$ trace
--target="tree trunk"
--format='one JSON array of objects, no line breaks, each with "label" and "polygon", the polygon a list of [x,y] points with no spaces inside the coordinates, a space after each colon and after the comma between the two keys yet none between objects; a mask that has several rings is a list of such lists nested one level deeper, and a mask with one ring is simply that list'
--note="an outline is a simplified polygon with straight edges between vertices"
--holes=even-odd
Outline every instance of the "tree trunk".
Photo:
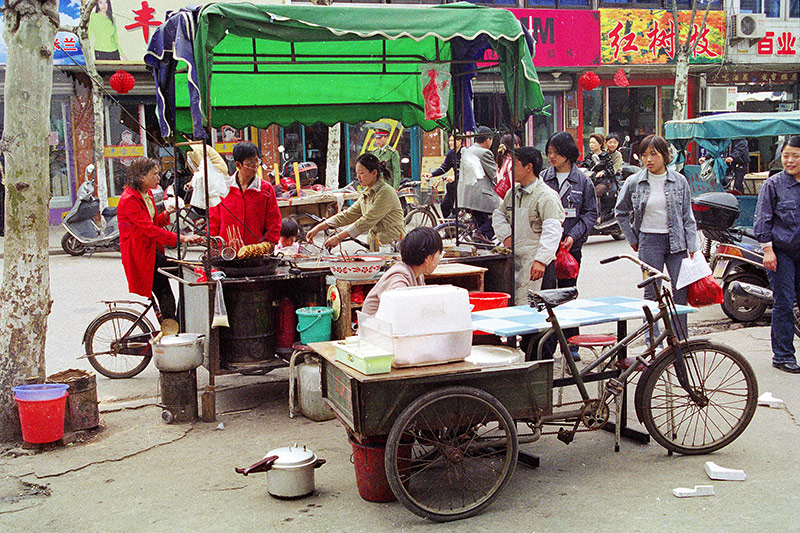
[{"label": "tree trunk", "polygon": [[[94,161],[96,176],[96,193],[100,203],[99,208],[100,212],[108,206],[108,192],[104,152],[105,130],[104,102],[102,92],[103,80],[96,68],[93,46],[88,35],[88,16],[82,18],[81,22],[76,30],[84,56],[86,69],[92,81],[91,88],[93,113],[94,117]],[[82,8],[88,11],[93,9],[95,2],[89,2]]]},{"label": "tree trunk", "polygon": [[337,189],[340,187],[339,182],[340,151],[341,143],[341,124],[337,123],[329,128],[326,167],[326,174],[325,185],[330,189]]},{"label": "tree trunk", "polygon": [[44,354],[47,319],[51,309],[48,255],[49,154],[50,106],[52,83],[54,41],[59,21],[58,0],[6,0],[4,9],[5,29],[4,36],[8,49],[5,84],[3,148],[5,157],[6,213],[6,228],[3,281],[0,287],[0,427],[0,441],[16,439],[20,433],[17,410],[10,387],[23,383],[26,378],[45,378]]},{"label": "tree trunk", "polygon": [[683,53],[677,55],[676,65],[673,116],[672,120],[682,120],[687,118],[688,86],[689,64],[689,54]]}]

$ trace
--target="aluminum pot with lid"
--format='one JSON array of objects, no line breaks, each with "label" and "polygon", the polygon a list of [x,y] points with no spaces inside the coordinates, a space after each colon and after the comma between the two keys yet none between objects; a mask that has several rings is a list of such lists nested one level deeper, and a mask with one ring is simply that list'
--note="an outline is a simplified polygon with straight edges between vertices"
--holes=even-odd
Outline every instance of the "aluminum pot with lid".
[{"label": "aluminum pot with lid", "polygon": [[203,364],[205,335],[193,333],[181,333],[176,335],[166,335],[152,340],[152,348],[155,364],[160,371],[173,372],[180,372],[195,369]]},{"label": "aluminum pot with lid", "polygon": [[235,468],[236,472],[246,476],[251,473],[262,472],[267,472],[267,489],[271,495],[281,498],[298,498],[314,492],[314,470],[325,464],[326,460],[318,458],[315,453],[304,447],[295,446],[283,447],[272,450],[260,461],[246,468]]}]

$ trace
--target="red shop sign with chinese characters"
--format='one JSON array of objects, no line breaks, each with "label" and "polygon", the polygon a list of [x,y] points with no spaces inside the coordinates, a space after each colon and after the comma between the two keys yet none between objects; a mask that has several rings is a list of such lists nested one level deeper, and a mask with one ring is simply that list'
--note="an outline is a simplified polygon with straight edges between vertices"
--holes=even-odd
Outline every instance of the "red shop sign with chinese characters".
[{"label": "red shop sign with chinese characters", "polygon": [[[536,42],[536,50],[533,62],[536,67],[588,67],[600,65],[600,11],[576,10],[509,9],[528,30]],[[484,56],[487,60],[497,60],[496,54],[490,48]]]},{"label": "red shop sign with chinese characters", "polygon": [[[658,10],[615,9],[601,9],[601,59],[603,64],[662,64],[675,62],[675,22],[670,11]],[[719,63],[723,60],[725,40],[725,22],[724,13],[717,11],[711,11],[708,16],[705,27],[701,31],[700,27],[703,17],[703,12],[697,13],[691,30],[692,40],[698,43],[690,59],[690,63]],[[681,41],[685,40],[691,16],[691,11],[678,11],[678,18],[681,34]]]}]

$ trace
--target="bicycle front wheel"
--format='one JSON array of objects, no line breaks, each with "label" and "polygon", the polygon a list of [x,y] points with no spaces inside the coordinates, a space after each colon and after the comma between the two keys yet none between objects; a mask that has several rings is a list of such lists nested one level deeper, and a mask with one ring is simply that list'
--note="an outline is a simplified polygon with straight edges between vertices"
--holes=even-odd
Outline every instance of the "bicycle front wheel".
[{"label": "bicycle front wheel", "polygon": [[404,221],[407,231],[410,231],[415,228],[420,227],[428,227],[433,228],[436,224],[436,220],[429,210],[424,208],[415,208],[406,215]]},{"label": "bicycle front wheel", "polygon": [[393,425],[387,440],[385,462],[387,480],[394,494],[403,505],[419,516],[440,522],[456,520],[473,516],[492,503],[513,474],[517,460],[518,442],[514,421],[503,405],[494,397],[479,389],[463,386],[456,386],[435,390],[420,397],[406,407]]},{"label": "bicycle front wheel", "polygon": [[149,341],[155,330],[148,320],[143,317],[137,324],[140,315],[132,311],[122,310],[113,310],[98,317],[89,325],[84,335],[84,348],[90,364],[97,372],[111,379],[133,378],[146,368],[152,357],[152,351]]},{"label": "bicycle front wheel", "polygon": [[743,432],[751,421],[757,406],[758,388],[755,374],[747,360],[740,353],[725,345],[709,342],[690,342],[681,347],[690,386],[703,398],[702,402],[695,402],[679,383],[676,372],[677,353],[672,349],[661,355],[643,375],[636,390],[635,399],[637,414],[647,430],[659,444],[671,451],[687,455],[705,454],[718,450],[729,444]]}]

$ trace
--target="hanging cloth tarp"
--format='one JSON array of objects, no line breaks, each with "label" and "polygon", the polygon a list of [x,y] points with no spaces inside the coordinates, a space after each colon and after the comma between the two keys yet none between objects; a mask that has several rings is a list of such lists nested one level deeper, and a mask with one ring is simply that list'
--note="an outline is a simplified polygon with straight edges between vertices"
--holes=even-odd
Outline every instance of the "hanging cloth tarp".
[{"label": "hanging cloth tarp", "polygon": [[187,72],[176,73],[177,128],[201,137],[203,126],[266,127],[270,125],[354,123],[391,116],[407,126],[418,125],[427,131],[437,127],[454,128],[456,108],[451,99],[446,116],[435,121],[426,120],[417,66],[425,62],[450,65],[455,95],[464,93],[457,61],[473,62],[478,58],[459,56],[456,49],[471,49],[463,43],[477,40],[491,46],[499,57],[499,70],[515,120],[522,120],[543,107],[543,98],[533,64],[528,38],[518,20],[508,10],[487,8],[464,3],[419,8],[403,7],[379,7],[233,4],[220,3],[207,5],[200,11],[194,42],[194,54],[203,122],[199,124],[188,111],[195,103],[187,87]]}]

